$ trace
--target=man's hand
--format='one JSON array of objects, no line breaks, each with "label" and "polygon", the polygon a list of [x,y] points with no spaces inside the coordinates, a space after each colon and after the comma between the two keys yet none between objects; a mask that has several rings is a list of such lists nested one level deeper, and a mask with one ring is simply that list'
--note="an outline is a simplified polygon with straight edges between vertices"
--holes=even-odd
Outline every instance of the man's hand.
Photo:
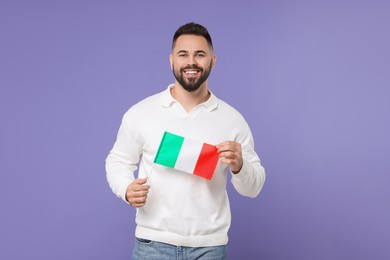
[{"label": "man's hand", "polygon": [[225,163],[228,164],[232,173],[237,174],[241,169],[243,165],[242,152],[241,148],[241,144],[233,141],[227,141],[215,146],[217,147],[220,158],[222,158],[221,163]]},{"label": "man's hand", "polygon": [[147,177],[143,179],[136,179],[127,187],[126,194],[126,199],[133,207],[138,208],[142,207],[145,205],[147,197],[148,192],[150,188],[150,185],[146,185],[145,183],[147,182]]}]

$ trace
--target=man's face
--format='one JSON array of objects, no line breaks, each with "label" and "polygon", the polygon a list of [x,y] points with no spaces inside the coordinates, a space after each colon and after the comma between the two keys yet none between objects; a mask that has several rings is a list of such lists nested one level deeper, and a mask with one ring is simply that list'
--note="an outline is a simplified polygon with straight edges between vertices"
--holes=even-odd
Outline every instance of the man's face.
[{"label": "man's face", "polygon": [[201,36],[191,35],[183,35],[178,38],[170,56],[170,61],[173,72],[176,79],[184,89],[190,92],[196,91],[207,79],[215,63],[216,59],[205,38]]}]

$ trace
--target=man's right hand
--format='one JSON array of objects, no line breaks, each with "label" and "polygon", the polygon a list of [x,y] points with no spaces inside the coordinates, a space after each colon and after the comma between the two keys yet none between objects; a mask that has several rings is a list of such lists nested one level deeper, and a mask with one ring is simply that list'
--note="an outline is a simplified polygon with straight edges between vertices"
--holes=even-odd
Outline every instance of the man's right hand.
[{"label": "man's right hand", "polygon": [[148,192],[150,188],[150,185],[145,184],[147,181],[147,177],[143,179],[136,179],[127,187],[126,194],[126,198],[129,203],[135,208],[139,208],[144,206],[146,202]]}]

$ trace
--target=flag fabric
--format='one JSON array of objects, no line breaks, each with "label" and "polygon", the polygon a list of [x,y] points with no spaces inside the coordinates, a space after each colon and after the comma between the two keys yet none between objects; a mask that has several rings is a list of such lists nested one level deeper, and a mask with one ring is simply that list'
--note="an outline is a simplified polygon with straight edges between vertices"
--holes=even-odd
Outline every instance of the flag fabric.
[{"label": "flag fabric", "polygon": [[160,145],[154,160],[154,163],[182,171],[211,180],[219,159],[219,155],[216,146],[187,138],[167,132],[164,132]]}]

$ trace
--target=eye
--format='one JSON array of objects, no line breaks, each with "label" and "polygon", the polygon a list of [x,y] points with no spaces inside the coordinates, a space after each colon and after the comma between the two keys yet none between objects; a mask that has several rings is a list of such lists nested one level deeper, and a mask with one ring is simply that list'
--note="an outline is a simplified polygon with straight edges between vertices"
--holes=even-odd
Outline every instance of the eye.
[{"label": "eye", "polygon": [[179,53],[178,56],[181,57],[186,57],[188,55],[185,53]]},{"label": "eye", "polygon": [[201,53],[199,53],[198,52],[197,57],[205,57],[205,54]]}]

